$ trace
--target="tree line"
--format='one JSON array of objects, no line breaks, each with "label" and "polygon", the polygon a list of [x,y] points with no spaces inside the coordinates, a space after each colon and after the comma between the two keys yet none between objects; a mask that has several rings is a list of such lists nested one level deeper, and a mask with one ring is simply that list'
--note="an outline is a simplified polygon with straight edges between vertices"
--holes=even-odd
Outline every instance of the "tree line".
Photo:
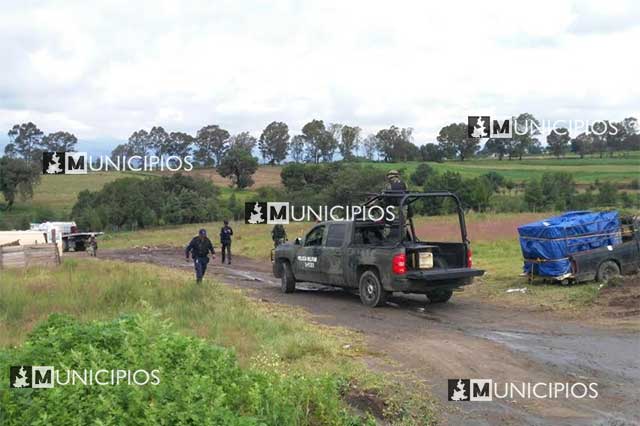
[{"label": "tree line", "polygon": [[[166,131],[162,126],[154,126],[149,130],[141,129],[132,133],[127,142],[116,146],[111,153],[112,157],[153,155],[184,157],[191,154],[199,165],[205,167],[220,167],[226,154],[231,152],[237,165],[239,151],[252,155],[257,151],[265,164],[280,164],[288,159],[294,162],[318,163],[334,161],[337,154],[346,161],[361,160],[379,160],[383,162],[465,160],[478,156],[494,156],[501,160],[545,153],[559,158],[571,152],[582,157],[591,154],[613,156],[616,152],[640,149],[637,118],[630,117],[618,122],[604,120],[595,122],[584,132],[571,137],[567,128],[557,128],[546,135],[546,147],[541,144],[540,123],[531,113],[524,113],[513,118],[514,136],[508,139],[494,138],[484,139],[469,137],[467,123],[451,123],[441,128],[436,139],[438,143],[429,143],[419,146],[414,143],[413,128],[401,128],[393,125],[365,137],[360,127],[314,119],[304,125],[300,134],[291,137],[287,123],[275,121],[268,124],[257,139],[247,131],[233,135],[227,130],[216,124],[203,126],[193,135],[183,132]],[[14,125],[8,133],[10,142],[5,148],[5,155],[12,158],[21,158],[29,162],[39,158],[41,151],[74,151],[77,141],[76,135],[61,130],[46,135],[32,122]],[[616,133],[605,131],[610,127],[617,129]],[[245,177],[235,176],[235,180],[242,182]],[[248,156],[241,155],[243,161],[249,160]]]}]

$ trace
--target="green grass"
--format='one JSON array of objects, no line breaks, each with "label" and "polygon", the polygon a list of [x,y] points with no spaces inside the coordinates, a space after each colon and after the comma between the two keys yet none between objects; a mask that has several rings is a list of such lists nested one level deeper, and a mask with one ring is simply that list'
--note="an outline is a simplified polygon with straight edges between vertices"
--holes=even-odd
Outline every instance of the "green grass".
[{"label": "green grass", "polygon": [[[528,278],[521,276],[523,263],[521,250],[517,240],[501,240],[490,242],[477,242],[473,243],[474,257],[474,266],[486,270],[485,276],[477,278],[473,286],[467,287],[463,293],[463,297],[480,298],[502,304],[512,304],[537,309],[569,312],[586,312],[598,296],[600,284],[595,282],[576,284],[568,286],[562,286],[558,284],[537,282],[529,283]],[[507,289],[527,287],[525,293],[517,292],[507,293]]]},{"label": "green grass", "polygon": [[[342,402],[313,396],[313,392],[320,391],[324,385],[331,386],[341,382],[341,392],[350,392],[353,385],[379,394],[389,405],[388,417],[391,424],[432,424],[434,420],[433,404],[427,395],[410,395],[408,391],[392,387],[386,378],[369,373],[357,359],[364,352],[361,336],[343,329],[314,324],[303,310],[251,299],[236,290],[207,279],[202,286],[195,285],[190,272],[149,265],[87,259],[66,259],[60,267],[51,269],[6,270],[2,272],[2,284],[0,288],[0,348],[10,349],[25,342],[29,333],[52,313],[64,313],[83,323],[94,321],[110,321],[123,315],[153,315],[171,324],[171,330],[198,340],[232,349],[242,368],[252,368],[267,373],[293,377],[300,395],[309,395],[309,399],[325,405],[330,412],[337,413],[336,407],[343,406]],[[327,424],[312,414],[323,407],[307,406],[308,414],[297,412],[302,421],[283,424]],[[261,383],[259,389],[271,386],[277,390],[277,383]],[[66,395],[60,394],[61,400],[54,401],[64,407]],[[337,415],[328,424],[343,424]]]}]

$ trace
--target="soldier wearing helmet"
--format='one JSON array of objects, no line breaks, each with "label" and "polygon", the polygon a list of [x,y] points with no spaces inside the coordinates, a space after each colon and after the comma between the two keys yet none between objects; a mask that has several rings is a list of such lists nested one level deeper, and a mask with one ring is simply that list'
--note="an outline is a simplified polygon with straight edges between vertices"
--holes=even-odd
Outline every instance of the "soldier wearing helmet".
[{"label": "soldier wearing helmet", "polygon": [[400,192],[407,192],[407,186],[401,178],[400,173],[396,170],[390,170],[386,176],[386,180],[385,191]]}]

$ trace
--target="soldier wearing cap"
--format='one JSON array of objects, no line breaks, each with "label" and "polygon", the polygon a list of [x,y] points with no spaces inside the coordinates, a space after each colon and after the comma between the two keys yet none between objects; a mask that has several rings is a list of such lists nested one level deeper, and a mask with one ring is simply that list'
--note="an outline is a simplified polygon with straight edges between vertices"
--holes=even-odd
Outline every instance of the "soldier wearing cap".
[{"label": "soldier wearing cap", "polygon": [[187,261],[189,260],[189,255],[193,259],[196,276],[196,281],[200,283],[206,271],[209,260],[208,254],[211,253],[214,260],[215,258],[215,253],[213,245],[208,237],[205,229],[200,229],[197,237],[194,237],[186,248],[185,253]]},{"label": "soldier wearing cap", "polygon": [[229,221],[224,219],[224,225],[220,231],[220,241],[222,249],[222,255],[221,260],[224,265],[226,259],[229,265],[231,263],[231,245],[233,233],[233,229],[229,225]]}]

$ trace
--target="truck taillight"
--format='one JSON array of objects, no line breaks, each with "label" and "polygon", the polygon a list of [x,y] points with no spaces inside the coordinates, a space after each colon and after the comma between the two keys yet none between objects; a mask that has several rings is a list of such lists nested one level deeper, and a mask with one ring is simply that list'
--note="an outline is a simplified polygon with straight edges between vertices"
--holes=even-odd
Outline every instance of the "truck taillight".
[{"label": "truck taillight", "polygon": [[472,255],[472,250],[470,246],[468,246],[467,249],[467,267],[470,268],[473,266]]},{"label": "truck taillight", "polygon": [[392,272],[399,275],[407,273],[406,272],[406,257],[404,253],[400,253],[400,254],[395,255],[392,260]]}]

